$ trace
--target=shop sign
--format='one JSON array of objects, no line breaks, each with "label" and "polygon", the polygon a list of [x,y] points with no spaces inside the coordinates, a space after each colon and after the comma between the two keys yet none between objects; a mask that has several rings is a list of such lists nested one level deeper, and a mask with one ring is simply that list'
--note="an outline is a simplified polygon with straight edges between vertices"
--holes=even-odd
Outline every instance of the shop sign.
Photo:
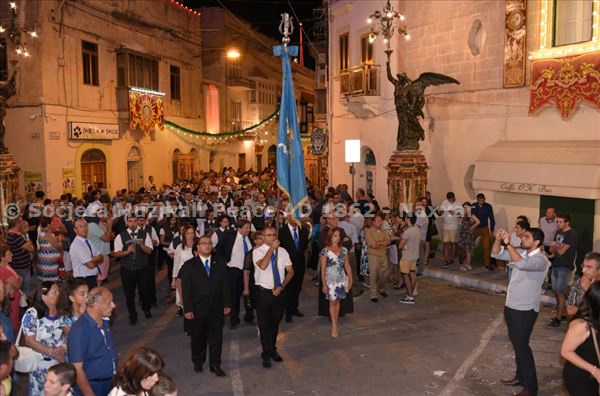
[{"label": "shop sign", "polygon": [[69,122],[69,138],[73,140],[119,140],[119,124],[102,124],[78,122]]},{"label": "shop sign", "polygon": [[505,192],[528,193],[538,193],[543,194],[548,193],[552,193],[552,189],[548,186],[544,185],[524,183],[500,183],[500,190]]}]

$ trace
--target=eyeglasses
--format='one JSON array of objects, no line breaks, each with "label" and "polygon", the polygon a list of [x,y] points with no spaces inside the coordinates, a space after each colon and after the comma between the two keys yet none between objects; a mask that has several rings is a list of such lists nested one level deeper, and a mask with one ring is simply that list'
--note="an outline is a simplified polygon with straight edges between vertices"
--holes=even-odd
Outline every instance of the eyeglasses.
[{"label": "eyeglasses", "polygon": [[204,246],[213,246],[213,243],[211,242],[200,242],[199,245]]},{"label": "eyeglasses", "polygon": [[264,237],[272,237],[276,236],[276,234],[265,234]]},{"label": "eyeglasses", "polygon": [[83,225],[75,227],[77,229],[88,228],[88,225]]}]

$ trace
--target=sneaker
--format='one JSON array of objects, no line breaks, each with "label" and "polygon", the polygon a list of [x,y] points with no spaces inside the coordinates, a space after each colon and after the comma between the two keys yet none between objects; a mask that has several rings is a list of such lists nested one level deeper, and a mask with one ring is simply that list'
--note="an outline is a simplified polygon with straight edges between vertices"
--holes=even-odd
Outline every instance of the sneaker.
[{"label": "sneaker", "polygon": [[[562,318],[561,322],[565,322],[567,321],[567,317],[563,315]],[[557,318],[555,317],[551,317],[553,318],[548,318],[549,322],[551,322],[555,320]]]},{"label": "sneaker", "polygon": [[446,261],[443,266],[443,268],[448,268],[451,264],[451,262],[450,261]]},{"label": "sneaker", "polygon": [[454,260],[450,260],[448,261],[449,265],[450,265],[454,264]]},{"label": "sneaker", "polygon": [[414,298],[408,297],[410,296],[405,296],[405,298],[398,301],[401,303],[406,304],[414,304],[415,302]]},{"label": "sneaker", "polygon": [[545,327],[552,328],[556,328],[560,327],[562,321],[556,318],[552,318],[554,319]]},{"label": "sneaker", "polygon": [[366,288],[370,288],[370,285],[368,284],[364,284],[363,282],[363,286]]},{"label": "sneaker", "polygon": [[416,278],[422,277],[423,275],[423,273],[419,273],[421,274],[416,274]]},{"label": "sneaker", "polygon": [[413,296],[417,296],[417,286],[419,285],[415,285],[413,292]]}]

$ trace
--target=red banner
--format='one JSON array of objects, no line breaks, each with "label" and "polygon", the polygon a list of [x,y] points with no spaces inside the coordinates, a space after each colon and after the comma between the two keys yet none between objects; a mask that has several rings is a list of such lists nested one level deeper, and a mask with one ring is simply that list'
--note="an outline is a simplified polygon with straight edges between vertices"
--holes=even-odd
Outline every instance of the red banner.
[{"label": "red banner", "polygon": [[147,136],[149,135],[151,130],[157,125],[161,131],[164,129],[164,118],[163,99],[161,95],[156,95],[151,93],[129,90],[129,97],[130,127],[134,130],[138,124]]},{"label": "red banner", "polygon": [[527,17],[527,0],[506,0],[505,25],[505,48],[503,82],[504,88],[521,87],[525,85],[525,69]]},{"label": "red banner", "polygon": [[582,101],[590,104],[600,111],[600,51],[581,55],[576,55],[550,59],[533,60],[531,64],[530,103],[529,114],[534,114],[542,108],[552,103],[556,103],[556,109],[564,120],[568,119],[574,111],[578,103]]}]

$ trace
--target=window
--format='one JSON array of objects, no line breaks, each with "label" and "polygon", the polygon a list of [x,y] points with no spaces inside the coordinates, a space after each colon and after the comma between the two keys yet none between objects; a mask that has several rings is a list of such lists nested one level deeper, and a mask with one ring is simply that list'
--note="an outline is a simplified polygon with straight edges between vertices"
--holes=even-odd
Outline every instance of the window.
[{"label": "window", "polygon": [[219,103],[218,90],[214,85],[210,85],[207,90],[206,105],[206,112],[207,116],[206,123],[208,132],[213,133],[220,133],[219,114]]},{"label": "window", "polygon": [[148,56],[140,55],[131,51],[124,51],[117,54],[117,82],[119,87],[128,87],[126,86],[149,89],[147,90],[159,91],[159,74],[158,59]]},{"label": "window", "polygon": [[348,33],[347,33],[339,37],[339,44],[340,66],[340,70],[345,70],[349,68],[349,54],[348,50],[349,46],[348,41]]},{"label": "window", "polygon": [[231,123],[234,130],[241,125],[242,114],[242,103],[239,101],[231,101]]},{"label": "window", "polygon": [[97,44],[82,41],[83,69],[83,79],[84,84],[97,86],[99,85],[98,68],[98,48]]},{"label": "window", "polygon": [[171,95],[171,99],[179,100],[181,99],[180,86],[180,68],[175,66],[170,65],[170,79]]},{"label": "window", "polygon": [[369,34],[368,34],[361,36],[361,63],[364,64],[372,64],[373,62],[373,43],[369,41]]},{"label": "window", "polygon": [[238,78],[242,76],[242,73],[241,62],[240,58],[228,58],[229,66],[229,78]]},{"label": "window", "polygon": [[250,97],[249,101],[252,103],[257,103],[274,106],[278,103],[276,103],[275,87],[274,85],[256,82],[256,88],[254,91],[250,91]]},{"label": "window", "polygon": [[592,40],[592,32],[593,0],[554,0],[554,38],[553,47],[588,41]]}]

